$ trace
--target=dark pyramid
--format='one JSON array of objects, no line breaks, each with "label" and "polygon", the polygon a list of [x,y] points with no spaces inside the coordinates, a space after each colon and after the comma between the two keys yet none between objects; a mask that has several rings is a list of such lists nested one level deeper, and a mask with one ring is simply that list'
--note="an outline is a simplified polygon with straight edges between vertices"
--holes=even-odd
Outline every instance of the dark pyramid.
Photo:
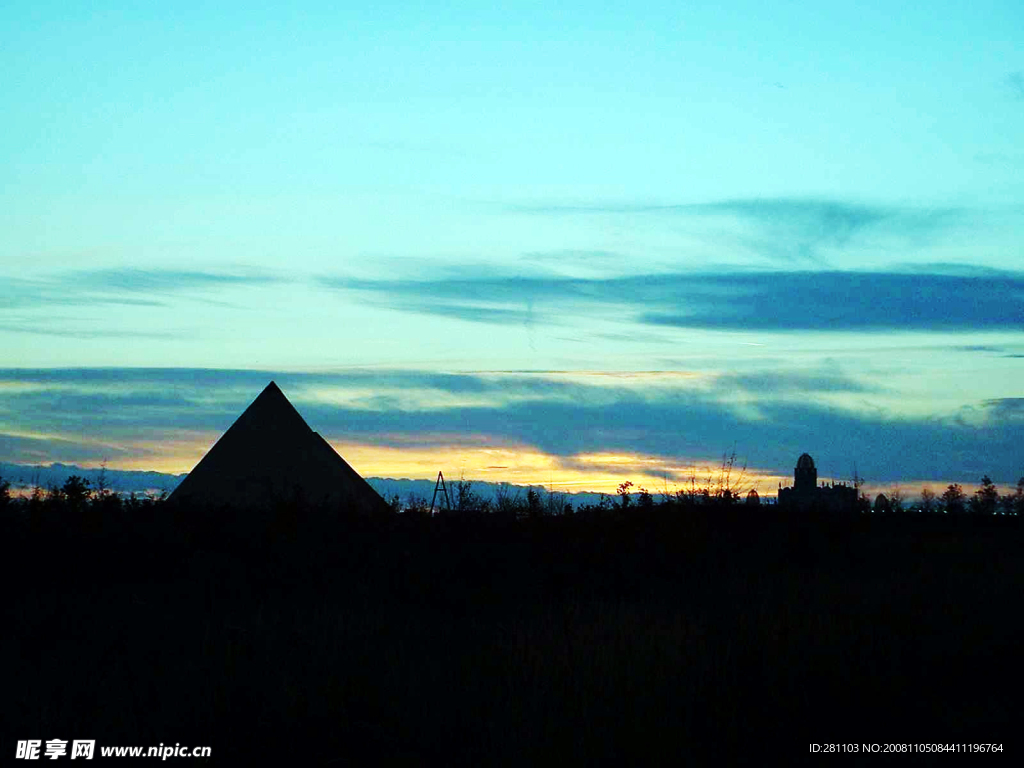
[{"label": "dark pyramid", "polygon": [[259,508],[280,500],[311,505],[327,504],[342,507],[356,514],[375,514],[388,511],[385,502],[369,485],[321,436],[310,428],[275,383],[271,382],[219,439],[170,496],[169,501],[193,505]]}]

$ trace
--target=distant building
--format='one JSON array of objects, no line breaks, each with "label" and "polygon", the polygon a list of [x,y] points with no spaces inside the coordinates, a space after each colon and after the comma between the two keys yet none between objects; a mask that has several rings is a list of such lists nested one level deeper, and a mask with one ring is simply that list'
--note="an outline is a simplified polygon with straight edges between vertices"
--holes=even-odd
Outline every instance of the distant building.
[{"label": "distant building", "polygon": [[324,505],[362,515],[386,515],[391,513],[384,500],[334,449],[319,433],[313,431],[272,380],[205,455],[168,498],[168,503],[187,507],[260,509],[279,503],[299,503],[310,508]]},{"label": "distant building", "polygon": [[857,507],[857,489],[844,483],[818,484],[818,475],[813,459],[809,454],[804,453],[799,458],[794,471],[794,486],[785,488],[779,486],[778,499],[779,507],[796,510],[818,510],[840,512],[855,511]]}]

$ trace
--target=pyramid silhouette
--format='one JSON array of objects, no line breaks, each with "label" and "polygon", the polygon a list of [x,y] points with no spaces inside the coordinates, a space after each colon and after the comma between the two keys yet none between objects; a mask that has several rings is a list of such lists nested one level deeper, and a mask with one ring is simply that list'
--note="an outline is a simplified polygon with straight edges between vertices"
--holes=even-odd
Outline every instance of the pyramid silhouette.
[{"label": "pyramid silhouette", "polygon": [[278,501],[297,502],[308,505],[326,504],[341,507],[356,514],[379,514],[388,510],[386,503],[352,467],[318,433],[313,431],[272,380],[268,385],[212,447],[169,497],[169,501],[193,505],[250,508],[265,507]]}]

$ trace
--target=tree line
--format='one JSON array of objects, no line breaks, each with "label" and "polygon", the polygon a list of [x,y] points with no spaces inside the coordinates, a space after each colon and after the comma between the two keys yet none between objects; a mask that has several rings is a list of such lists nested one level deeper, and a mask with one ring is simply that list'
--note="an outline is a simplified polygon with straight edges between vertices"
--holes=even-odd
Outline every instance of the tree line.
[{"label": "tree line", "polygon": [[[611,518],[637,511],[669,511],[698,507],[705,508],[752,507],[775,501],[761,498],[741,480],[735,482],[725,471],[720,478],[656,494],[627,480],[619,485],[615,494],[601,494],[597,502],[574,505],[569,494],[534,488],[525,489],[503,482],[496,487],[493,498],[486,498],[475,490],[472,481],[461,479],[451,484],[450,498],[429,500],[415,493],[402,500],[396,493],[386,500],[394,513],[409,518],[485,516],[513,520],[573,515],[582,519]],[[153,514],[166,501],[167,492],[121,495],[104,486],[102,473],[95,485],[87,479],[73,474],[61,486],[35,487],[29,495],[12,495],[10,483],[0,476],[0,511],[20,513],[29,523],[51,520],[76,521],[84,531],[99,530],[106,524],[136,522]],[[918,500],[911,502],[898,485],[872,500],[862,492],[858,495],[859,512],[971,515],[1024,515],[1024,476],[1009,492],[1002,494],[987,474],[970,495],[961,484],[951,483],[940,495],[924,486]]]}]

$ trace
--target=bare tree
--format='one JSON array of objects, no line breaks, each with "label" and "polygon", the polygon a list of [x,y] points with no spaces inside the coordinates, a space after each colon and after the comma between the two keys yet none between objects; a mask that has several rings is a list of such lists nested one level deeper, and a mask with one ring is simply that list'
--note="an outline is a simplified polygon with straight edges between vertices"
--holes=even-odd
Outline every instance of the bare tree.
[{"label": "bare tree", "polygon": [[95,495],[97,499],[104,500],[110,491],[107,482],[106,468],[107,462],[105,458],[101,464],[100,470],[97,475],[95,484],[96,488]]},{"label": "bare tree", "polygon": [[890,488],[889,496],[888,498],[890,511],[894,513],[899,513],[904,511],[905,507],[905,496],[901,487],[897,484],[893,484]]},{"label": "bare tree", "polygon": [[495,488],[495,506],[496,510],[500,515],[513,518],[518,516],[525,508],[525,504],[522,499],[520,491],[517,489],[513,492],[512,486],[507,482],[501,482]]},{"label": "bare tree", "polygon": [[926,487],[922,489],[921,496],[921,510],[926,513],[934,512],[936,500],[936,494],[928,488]]}]

